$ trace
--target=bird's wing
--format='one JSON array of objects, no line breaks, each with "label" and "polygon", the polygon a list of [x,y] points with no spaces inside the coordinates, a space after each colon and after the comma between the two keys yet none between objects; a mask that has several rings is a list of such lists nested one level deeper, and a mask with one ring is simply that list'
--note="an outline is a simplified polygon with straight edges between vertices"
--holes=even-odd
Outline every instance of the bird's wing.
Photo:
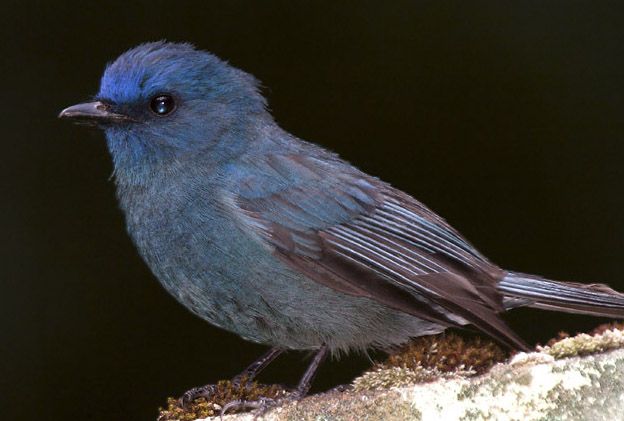
[{"label": "bird's wing", "polygon": [[504,309],[495,283],[503,276],[503,271],[491,264],[442,219],[412,197],[354,168],[330,155],[322,159],[296,154],[273,154],[255,158],[250,165],[263,171],[247,171],[246,176],[238,180],[239,191],[234,200],[236,211],[245,225],[285,263],[317,282],[348,294],[366,297],[421,318],[447,326],[457,325],[469,322],[507,345],[522,349],[526,346],[497,315]]}]

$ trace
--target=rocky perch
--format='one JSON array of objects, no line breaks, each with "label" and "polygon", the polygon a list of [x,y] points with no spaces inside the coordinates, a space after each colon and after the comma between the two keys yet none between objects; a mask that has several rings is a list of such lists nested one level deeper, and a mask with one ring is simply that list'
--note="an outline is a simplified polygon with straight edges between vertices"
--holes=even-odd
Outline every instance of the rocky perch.
[{"label": "rocky perch", "polygon": [[[430,339],[418,348],[405,351],[425,359],[414,364],[409,362],[410,358],[402,357],[390,364],[392,358],[356,379],[350,389],[311,396],[297,403],[289,403],[273,408],[261,415],[248,413],[223,416],[225,420],[436,420],[624,420],[624,331],[611,326],[598,329],[594,335],[583,334],[558,340],[532,353],[518,353],[505,363],[496,363],[496,359],[500,360],[496,350],[488,348],[494,361],[490,364],[470,354],[471,350],[482,348],[484,343],[468,344],[457,338],[434,340]],[[461,348],[464,360],[451,352],[451,348],[456,351]],[[430,349],[427,355],[421,355],[424,348]],[[167,420],[175,419],[170,412]]]}]

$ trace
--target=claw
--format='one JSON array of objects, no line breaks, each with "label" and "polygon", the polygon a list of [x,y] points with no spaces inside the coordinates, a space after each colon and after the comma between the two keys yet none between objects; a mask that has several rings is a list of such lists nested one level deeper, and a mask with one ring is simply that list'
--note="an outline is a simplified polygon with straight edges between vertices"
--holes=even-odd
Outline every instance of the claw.
[{"label": "claw", "polygon": [[[221,408],[220,417],[224,416],[228,411],[249,409],[256,410],[256,417],[260,416],[272,407],[282,403],[299,401],[306,395],[310,388],[311,382],[320,364],[328,353],[328,347],[324,344],[318,351],[304,374],[295,390],[284,397],[284,390],[277,386],[258,385],[252,382],[256,375],[283,351],[277,347],[272,349],[248,367],[244,371],[229,382],[222,382],[194,388],[184,393],[178,400],[178,405],[185,410],[198,398],[203,398],[210,403],[215,397],[220,403],[229,398],[252,396],[261,396],[254,400],[236,399],[228,402]],[[277,399],[263,397],[263,391],[271,395],[275,395]],[[257,390],[261,386],[262,391]]]},{"label": "claw", "polygon": [[189,390],[182,395],[179,400],[179,403],[182,408],[185,408],[191,403],[198,398],[202,397],[207,398],[211,396],[215,393],[217,389],[217,385],[212,384],[198,387]]}]

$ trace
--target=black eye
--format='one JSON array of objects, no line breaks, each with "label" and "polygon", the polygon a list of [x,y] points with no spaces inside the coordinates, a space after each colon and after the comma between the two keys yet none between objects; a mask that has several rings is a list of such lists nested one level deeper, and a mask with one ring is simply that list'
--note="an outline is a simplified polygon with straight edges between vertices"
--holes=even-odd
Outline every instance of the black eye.
[{"label": "black eye", "polygon": [[153,112],[158,115],[163,116],[168,114],[172,112],[175,108],[175,102],[171,95],[161,94],[153,97],[150,103],[150,107]]}]

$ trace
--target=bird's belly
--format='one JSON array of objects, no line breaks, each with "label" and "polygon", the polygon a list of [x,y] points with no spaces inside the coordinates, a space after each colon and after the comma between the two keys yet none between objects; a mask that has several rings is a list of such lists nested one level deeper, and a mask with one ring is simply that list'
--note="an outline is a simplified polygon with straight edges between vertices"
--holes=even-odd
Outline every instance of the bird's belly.
[{"label": "bird's belly", "polygon": [[366,298],[347,295],[324,286],[287,267],[268,250],[233,223],[224,220],[187,224],[192,230],[179,225],[174,230],[163,230],[157,222],[151,227],[144,226],[140,229],[130,227],[128,231],[141,234],[133,236],[140,253],[168,292],[195,314],[215,325],[233,332],[250,341],[293,349],[314,349],[325,343],[335,350],[363,349],[373,347],[384,347],[405,342],[411,337],[442,331],[439,326],[391,309]]}]

